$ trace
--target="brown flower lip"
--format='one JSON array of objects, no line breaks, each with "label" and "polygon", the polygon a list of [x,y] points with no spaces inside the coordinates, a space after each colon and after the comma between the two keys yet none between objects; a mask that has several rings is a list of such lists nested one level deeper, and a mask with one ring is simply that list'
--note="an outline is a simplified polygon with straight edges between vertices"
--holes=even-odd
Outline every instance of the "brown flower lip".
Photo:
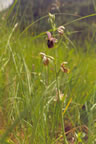
[{"label": "brown flower lip", "polygon": [[47,66],[48,66],[49,62],[49,60],[45,55],[42,60],[44,65]]},{"label": "brown flower lip", "polygon": [[47,42],[48,48],[53,48],[54,47],[54,43],[58,42],[57,41],[57,39],[53,37],[52,36],[50,32],[46,32],[46,33],[48,37],[48,41]]}]

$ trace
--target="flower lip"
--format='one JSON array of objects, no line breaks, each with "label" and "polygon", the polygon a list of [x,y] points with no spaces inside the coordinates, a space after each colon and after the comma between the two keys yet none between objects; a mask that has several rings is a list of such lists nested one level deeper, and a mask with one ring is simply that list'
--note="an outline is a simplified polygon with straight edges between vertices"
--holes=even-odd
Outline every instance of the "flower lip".
[{"label": "flower lip", "polygon": [[48,59],[45,55],[42,60],[44,65],[47,66],[49,63],[49,57]]},{"label": "flower lip", "polygon": [[70,71],[69,69],[65,67],[62,67],[60,68],[62,72],[67,73],[71,72]]},{"label": "flower lip", "polygon": [[48,48],[53,48],[54,46],[54,42],[52,40],[48,40],[47,42]]}]

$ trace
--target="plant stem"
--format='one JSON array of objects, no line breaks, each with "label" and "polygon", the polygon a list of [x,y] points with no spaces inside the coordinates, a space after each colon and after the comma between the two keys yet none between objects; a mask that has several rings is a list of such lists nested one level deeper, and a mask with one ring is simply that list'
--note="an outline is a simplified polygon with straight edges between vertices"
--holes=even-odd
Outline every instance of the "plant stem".
[{"label": "plant stem", "polygon": [[64,144],[68,144],[65,134],[64,127],[64,122],[62,110],[62,103],[60,102],[59,89],[58,77],[57,66],[56,68],[56,64],[55,62],[55,66],[56,78],[56,85],[57,89],[58,99],[60,107],[61,120],[62,130],[63,136]]}]

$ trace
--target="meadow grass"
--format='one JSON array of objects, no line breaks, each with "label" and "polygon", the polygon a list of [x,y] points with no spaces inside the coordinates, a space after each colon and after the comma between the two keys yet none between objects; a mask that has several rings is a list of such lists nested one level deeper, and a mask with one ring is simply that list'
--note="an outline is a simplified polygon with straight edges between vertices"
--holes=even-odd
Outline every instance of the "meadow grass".
[{"label": "meadow grass", "polygon": [[[12,28],[6,26],[2,20],[0,27],[1,34],[0,32],[0,116],[2,121],[4,118],[4,122],[0,129],[0,142],[6,144],[53,144],[72,143],[73,140],[75,144],[83,143],[94,144],[96,143],[96,74],[95,76],[96,68],[96,54],[95,52],[96,44],[92,41],[85,40],[81,46],[77,42],[73,42],[66,38],[66,35],[60,39],[58,43],[54,48],[50,49],[47,46],[46,35],[43,33],[37,36],[32,36],[31,34],[25,33],[21,34],[17,26]],[[55,60],[47,66],[44,65],[40,56],[40,52],[42,52],[55,58]],[[68,63],[67,67],[70,69],[70,73],[65,73],[60,70],[60,66],[63,61],[67,61]],[[62,100],[60,100],[61,93],[63,96]],[[4,114],[1,118],[1,111]]]}]

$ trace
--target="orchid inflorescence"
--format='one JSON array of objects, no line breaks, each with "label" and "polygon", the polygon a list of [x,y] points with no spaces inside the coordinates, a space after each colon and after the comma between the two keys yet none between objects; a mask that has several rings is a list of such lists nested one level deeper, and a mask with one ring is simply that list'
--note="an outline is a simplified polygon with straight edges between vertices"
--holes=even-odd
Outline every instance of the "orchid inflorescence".
[{"label": "orchid inflorescence", "polygon": [[[52,48],[54,48],[55,43],[59,42],[58,41],[54,36],[52,36],[51,32],[48,31],[46,32],[47,36],[47,45],[49,49]],[[40,52],[40,55],[42,59],[43,64],[46,66],[48,66],[50,62],[51,62],[55,59],[53,57],[49,56],[42,52]],[[64,66],[68,63],[66,62],[62,62],[60,68],[61,71],[65,73],[69,73],[70,70],[66,67]],[[65,27],[63,26],[59,26],[57,29],[57,32],[60,33],[58,34],[62,36],[64,33]],[[50,13],[49,14],[49,20],[52,26],[54,23],[55,19],[55,15],[54,15]],[[54,26],[55,28],[55,25]],[[54,29],[53,30],[54,32]]]}]

